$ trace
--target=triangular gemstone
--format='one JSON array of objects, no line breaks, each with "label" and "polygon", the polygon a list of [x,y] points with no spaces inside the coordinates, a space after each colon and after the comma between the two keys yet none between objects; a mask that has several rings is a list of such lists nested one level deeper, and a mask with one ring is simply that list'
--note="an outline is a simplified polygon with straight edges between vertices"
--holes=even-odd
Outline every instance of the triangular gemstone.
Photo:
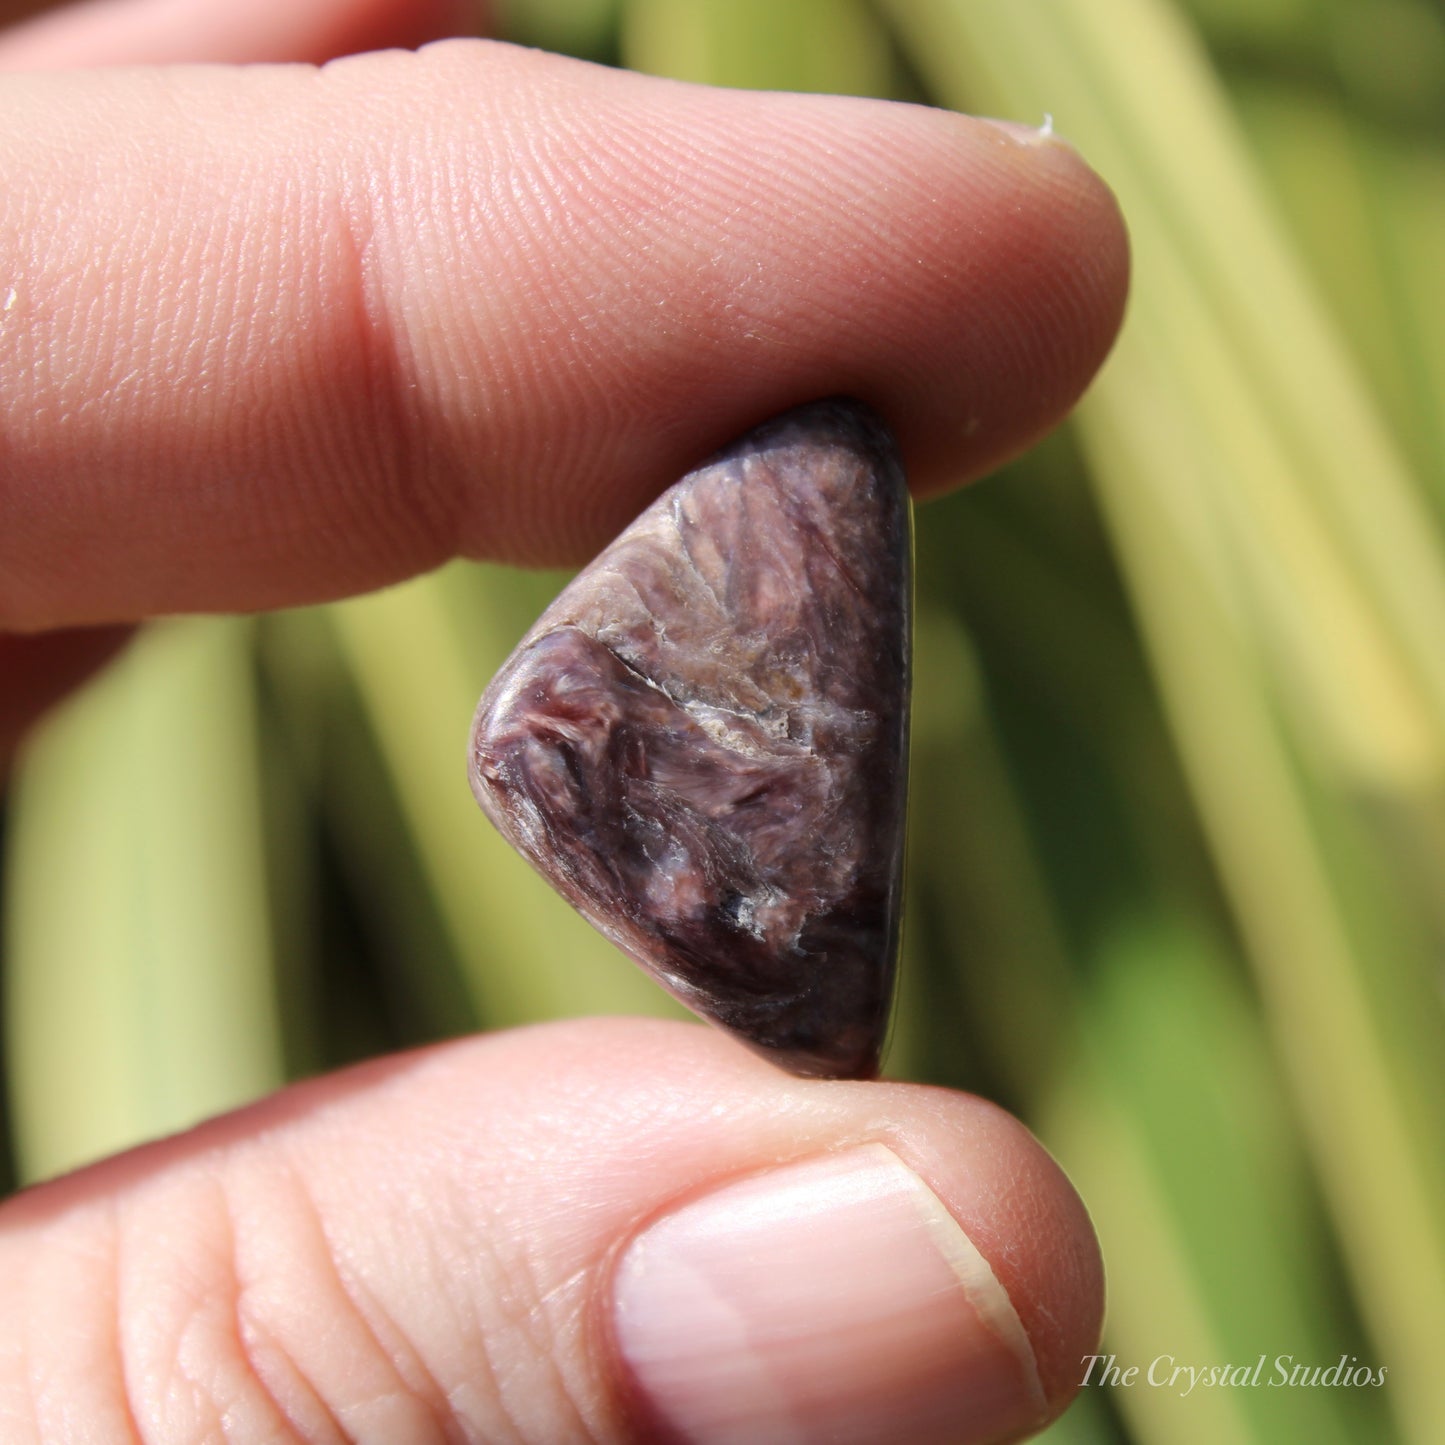
[{"label": "triangular gemstone", "polygon": [[787,1069],[813,1076],[868,1077],[876,1074],[888,1021],[898,946],[906,792],[911,600],[910,506],[892,438],[870,411],[847,399],[803,406],[760,427],[674,484],[557,597],[484,693],[474,725],[469,773],[479,803],[501,832],[585,916],[684,1003]]}]

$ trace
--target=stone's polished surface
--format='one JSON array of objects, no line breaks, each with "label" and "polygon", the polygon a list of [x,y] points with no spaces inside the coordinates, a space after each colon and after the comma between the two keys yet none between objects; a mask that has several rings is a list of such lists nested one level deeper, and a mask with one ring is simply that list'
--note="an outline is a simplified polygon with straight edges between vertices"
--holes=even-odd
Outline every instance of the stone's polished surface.
[{"label": "stone's polished surface", "polygon": [[483,696],[473,730],[470,773],[476,797],[497,827],[591,922],[653,973],[677,997],[781,1065],[808,1076],[867,1077],[877,1073],[891,1003],[900,921],[910,659],[911,546],[908,492],[890,436],[872,414],[849,400],[807,405],[764,425],[678,482],[567,587],[523,641]]}]

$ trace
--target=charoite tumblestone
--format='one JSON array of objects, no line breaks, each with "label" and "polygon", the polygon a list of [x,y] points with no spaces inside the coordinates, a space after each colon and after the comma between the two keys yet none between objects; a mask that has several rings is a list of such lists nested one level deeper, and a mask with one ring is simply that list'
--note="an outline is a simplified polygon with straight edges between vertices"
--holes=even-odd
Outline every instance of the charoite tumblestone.
[{"label": "charoite tumblestone", "polygon": [[676,483],[569,585],[531,630],[482,697],[473,729],[470,774],[478,801],[497,827],[577,909],[686,1004],[783,1066],[806,1075],[865,1077],[876,1074],[887,1025],[899,936],[910,659],[910,509],[892,438],[872,414],[853,401],[833,400],[802,407],[762,426]]}]

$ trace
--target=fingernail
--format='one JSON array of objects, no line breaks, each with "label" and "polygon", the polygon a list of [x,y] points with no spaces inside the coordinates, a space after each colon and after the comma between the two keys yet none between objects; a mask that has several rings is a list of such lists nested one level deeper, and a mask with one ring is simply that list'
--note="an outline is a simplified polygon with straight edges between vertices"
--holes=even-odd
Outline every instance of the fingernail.
[{"label": "fingernail", "polygon": [[619,1262],[614,1293],[616,1339],[645,1407],[665,1433],[696,1445],[847,1445],[894,1441],[967,1445],[1003,1440],[1042,1423],[1048,1412],[1034,1356],[1018,1315],[987,1262],[934,1193],[888,1147],[871,1144],[793,1164],[724,1187],[653,1224],[632,1243]]},{"label": "fingernail", "polygon": [[1045,114],[1041,124],[1033,125],[1021,122],[987,117],[975,117],[982,123],[994,128],[1015,143],[1030,146],[1049,144],[1068,145],[1055,131],[1051,115]]}]

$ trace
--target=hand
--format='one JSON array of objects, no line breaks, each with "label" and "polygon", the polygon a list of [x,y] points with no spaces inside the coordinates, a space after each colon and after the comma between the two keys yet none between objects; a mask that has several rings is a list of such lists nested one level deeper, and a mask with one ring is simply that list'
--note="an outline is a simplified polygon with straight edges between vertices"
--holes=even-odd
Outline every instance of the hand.
[{"label": "hand", "polygon": [[[832,391],[859,394],[893,422],[921,493],[984,472],[1057,421],[1107,350],[1123,304],[1126,246],[1109,194],[1066,147],[940,112],[855,100],[707,92],[474,41],[329,65],[5,76],[0,82],[0,627],[37,634],[0,645],[10,731],[144,615],[279,606],[378,587],[460,552],[529,562],[584,559],[700,453],[787,405]],[[985,1441],[1028,1433],[1066,1404],[1099,1328],[1102,1276],[1089,1222],[1066,1181],[1022,1127],[980,1100],[911,1085],[796,1082],[702,1027],[599,1019],[465,1041],[350,1070],[17,1197],[0,1211],[0,1439],[606,1442],[632,1439]],[[401,0],[114,1],[20,31],[0,65],[174,58],[178,25],[193,59],[307,57],[383,39],[414,41],[420,7]]]}]

